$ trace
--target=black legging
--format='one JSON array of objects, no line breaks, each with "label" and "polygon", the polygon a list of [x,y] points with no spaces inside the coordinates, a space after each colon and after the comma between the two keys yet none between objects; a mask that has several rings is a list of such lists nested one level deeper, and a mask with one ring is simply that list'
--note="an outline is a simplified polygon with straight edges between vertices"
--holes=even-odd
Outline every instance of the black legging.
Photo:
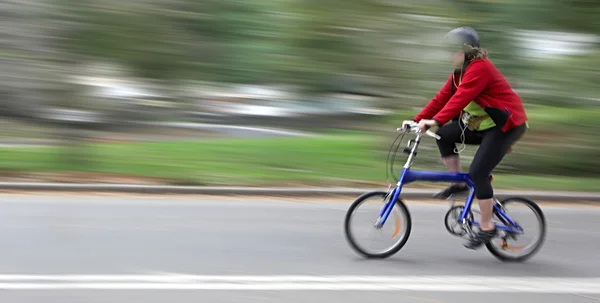
[{"label": "black legging", "polygon": [[[489,177],[493,170],[500,162],[513,144],[523,136],[527,129],[526,125],[523,124],[506,132],[502,132],[500,127],[497,126],[487,130],[481,131],[473,131],[466,129],[464,133],[465,144],[480,146],[474,157],[469,170],[469,174],[474,183],[476,197],[479,199],[490,199],[494,197],[493,189],[491,185]],[[462,131],[460,126],[464,127],[463,122],[453,122],[440,127],[437,133],[442,139],[436,140],[442,157],[457,155],[455,152],[456,143],[461,143],[461,135]]]}]

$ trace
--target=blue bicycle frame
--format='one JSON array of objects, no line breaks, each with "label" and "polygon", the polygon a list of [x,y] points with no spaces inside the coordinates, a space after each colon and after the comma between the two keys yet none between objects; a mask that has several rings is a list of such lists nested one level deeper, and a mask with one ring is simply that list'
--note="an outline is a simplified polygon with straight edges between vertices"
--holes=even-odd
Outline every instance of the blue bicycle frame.
[{"label": "blue bicycle frame", "polygon": [[[387,202],[381,212],[377,222],[379,228],[385,223],[399,196],[404,185],[417,181],[444,182],[455,182],[453,183],[463,182],[467,184],[470,189],[464,208],[458,220],[464,224],[469,223],[479,227],[479,222],[475,221],[467,221],[467,217],[475,197],[474,184],[469,174],[465,173],[455,173],[434,171],[418,170],[411,170],[410,167],[415,156],[417,149],[423,135],[419,133],[414,141],[415,143],[411,150],[407,161],[400,176],[396,186],[390,194],[391,198]],[[494,207],[498,218],[506,225],[496,224],[497,228],[512,233],[519,233],[524,232],[522,228],[512,220],[508,216],[495,202]],[[412,144],[410,140],[408,145]]]}]

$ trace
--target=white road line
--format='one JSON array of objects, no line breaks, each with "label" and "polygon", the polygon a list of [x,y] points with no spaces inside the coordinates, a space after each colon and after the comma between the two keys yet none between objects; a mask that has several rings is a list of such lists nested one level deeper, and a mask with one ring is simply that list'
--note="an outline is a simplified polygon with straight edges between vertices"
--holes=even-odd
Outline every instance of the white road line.
[{"label": "white road line", "polygon": [[219,276],[169,274],[165,275],[0,275],[0,289],[25,290],[266,290],[275,291],[298,290],[322,290],[331,291],[342,290],[365,291],[417,291],[440,292],[501,292],[558,294],[563,293],[600,294],[600,278],[518,277],[454,276],[290,276]]}]

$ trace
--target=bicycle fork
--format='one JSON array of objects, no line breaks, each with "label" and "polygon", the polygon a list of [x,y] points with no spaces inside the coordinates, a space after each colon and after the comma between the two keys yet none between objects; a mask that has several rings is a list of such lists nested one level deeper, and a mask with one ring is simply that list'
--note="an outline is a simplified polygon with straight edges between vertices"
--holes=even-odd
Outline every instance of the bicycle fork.
[{"label": "bicycle fork", "polygon": [[388,188],[388,191],[384,198],[385,203],[383,208],[382,208],[378,217],[373,226],[377,229],[381,229],[386,221],[394,206],[395,202],[398,198],[399,194],[401,190],[401,184],[399,181],[397,186],[393,188]]}]

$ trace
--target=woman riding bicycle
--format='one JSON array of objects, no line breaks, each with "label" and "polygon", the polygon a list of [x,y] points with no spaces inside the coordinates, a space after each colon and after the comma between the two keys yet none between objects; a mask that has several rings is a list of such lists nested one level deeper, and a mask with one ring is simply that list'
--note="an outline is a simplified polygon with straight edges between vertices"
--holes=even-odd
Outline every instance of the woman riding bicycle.
[{"label": "woman riding bicycle", "polygon": [[[444,163],[450,172],[462,172],[456,143],[480,145],[474,157],[469,170],[469,175],[473,180],[481,214],[481,228],[471,240],[464,245],[468,248],[475,249],[490,241],[496,235],[496,229],[492,220],[494,194],[490,178],[492,171],[516,142],[523,136],[527,129],[527,117],[520,97],[514,92],[505,78],[487,57],[487,51],[481,48],[478,34],[474,29],[467,27],[459,27],[449,32],[446,37],[453,49],[452,59],[455,69],[441,89],[413,120],[403,122],[418,122],[419,128],[423,131],[432,126],[439,126],[437,133],[441,138],[437,143]],[[451,195],[468,191],[466,184],[454,184],[435,196],[441,198],[446,198]]]}]

